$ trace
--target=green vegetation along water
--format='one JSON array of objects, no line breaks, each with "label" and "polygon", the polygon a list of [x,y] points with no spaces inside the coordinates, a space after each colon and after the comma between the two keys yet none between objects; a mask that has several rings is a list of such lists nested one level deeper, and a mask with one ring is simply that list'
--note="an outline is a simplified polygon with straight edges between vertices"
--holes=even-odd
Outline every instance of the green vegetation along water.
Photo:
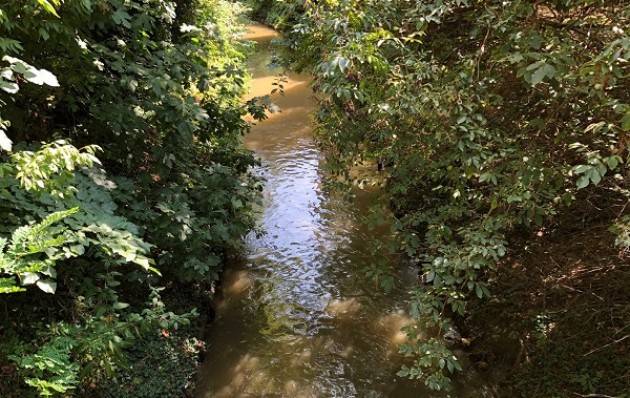
[{"label": "green vegetation along water", "polygon": [[251,178],[250,166],[256,164],[254,156],[242,147],[242,137],[250,128],[241,115],[262,113],[261,107],[241,101],[246,82],[245,45],[239,41],[243,5],[229,0],[78,0],[0,1],[0,398],[62,397],[119,398],[182,397],[191,386],[189,382],[198,367],[199,334],[214,285],[225,264],[226,254],[233,252],[256,223],[253,208],[259,194],[260,181]]},{"label": "green vegetation along water", "polygon": [[[402,362],[396,348],[406,337],[399,329],[411,321],[405,314],[406,291],[417,282],[415,267],[398,266],[400,283],[387,295],[364,276],[365,264],[375,260],[367,249],[366,243],[386,239],[382,231],[369,229],[360,221],[372,199],[369,193],[359,193],[358,206],[352,206],[323,189],[322,156],[313,139],[309,114],[315,109],[307,75],[288,74],[284,95],[275,95],[272,100],[282,109],[254,127],[244,143],[261,158],[262,166],[258,171],[266,180],[261,221],[265,233],[262,237],[251,236],[248,240],[248,255],[242,262],[232,265],[225,276],[222,295],[217,304],[217,318],[210,329],[208,358],[200,373],[197,397],[420,397],[439,396],[422,385],[396,376]],[[252,25],[246,37],[259,43],[251,60],[252,82],[250,96],[269,94],[279,71],[268,67],[272,56],[268,45],[277,33],[263,26]]]}]

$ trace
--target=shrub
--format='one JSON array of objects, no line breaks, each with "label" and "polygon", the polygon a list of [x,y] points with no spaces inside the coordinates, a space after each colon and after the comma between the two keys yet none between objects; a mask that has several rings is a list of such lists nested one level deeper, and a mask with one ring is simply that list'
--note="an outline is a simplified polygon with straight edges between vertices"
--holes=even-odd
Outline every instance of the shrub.
[{"label": "shrub", "polygon": [[[188,289],[207,288],[218,279],[225,256],[239,245],[240,239],[254,224],[252,205],[259,191],[259,182],[249,174],[249,167],[255,163],[252,155],[241,147],[240,138],[249,129],[242,117],[249,112],[262,113],[254,103],[241,104],[245,75],[243,46],[236,39],[240,7],[227,1],[105,0],[21,0],[0,5],[0,255],[0,299],[5,309],[1,323],[0,364],[41,396],[70,395],[108,380],[127,364],[131,346],[142,337],[188,324],[196,312],[192,309],[176,315],[162,303],[157,286],[186,285]],[[0,387],[4,390],[29,393],[13,385]]]}]

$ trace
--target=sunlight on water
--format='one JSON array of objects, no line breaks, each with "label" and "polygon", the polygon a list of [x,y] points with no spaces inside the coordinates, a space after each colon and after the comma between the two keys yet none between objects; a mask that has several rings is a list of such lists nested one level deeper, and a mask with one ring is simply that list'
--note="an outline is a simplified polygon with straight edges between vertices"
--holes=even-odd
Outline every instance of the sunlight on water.
[{"label": "sunlight on water", "polygon": [[[402,362],[395,347],[407,339],[400,329],[412,322],[404,312],[407,290],[416,283],[416,270],[399,265],[401,284],[386,295],[365,277],[365,268],[372,261],[390,261],[384,258],[374,258],[366,246],[372,241],[386,238],[381,233],[367,228],[358,219],[366,213],[371,199],[365,193],[357,204],[350,205],[327,193],[322,187],[321,154],[313,140],[310,115],[314,108],[308,76],[289,74],[284,95],[275,94],[272,99],[281,109],[267,120],[254,125],[244,144],[261,158],[262,166],[257,172],[267,180],[260,223],[266,233],[261,237],[249,236],[247,257],[231,265],[225,275],[223,289],[217,303],[217,317],[208,334],[208,355],[199,376],[198,397],[438,397],[420,384],[397,378],[396,374]],[[278,37],[276,31],[254,24],[244,38],[258,41],[258,48],[251,60],[252,86],[248,97],[269,94],[280,71],[268,68],[270,58],[269,41]]]},{"label": "sunlight on water", "polygon": [[361,305],[356,298],[351,298],[347,299],[334,299],[329,302],[326,308],[326,312],[334,316],[342,316],[346,314],[355,314],[361,309]]},{"label": "sunlight on water", "polygon": [[233,272],[229,269],[224,276],[224,283],[223,287],[228,295],[234,296],[241,294],[247,291],[251,286],[251,281],[249,275],[246,271],[239,271]]}]

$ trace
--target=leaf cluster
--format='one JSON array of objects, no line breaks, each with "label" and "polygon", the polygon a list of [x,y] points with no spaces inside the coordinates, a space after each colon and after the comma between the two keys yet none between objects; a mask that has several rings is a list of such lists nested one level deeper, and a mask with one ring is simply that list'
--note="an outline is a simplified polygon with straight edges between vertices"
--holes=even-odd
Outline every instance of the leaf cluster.
[{"label": "leaf cluster", "polygon": [[0,299],[5,309],[1,322],[3,365],[16,371],[20,395],[28,385],[41,396],[84,394],[118,372],[124,372],[130,348],[139,338],[187,325],[196,312],[192,309],[176,315],[161,299],[162,286],[212,290],[227,256],[254,225],[254,206],[261,184],[248,170],[255,162],[253,155],[241,147],[241,137],[250,128],[242,117],[248,113],[262,114],[257,104],[241,102],[245,81],[245,46],[235,40],[240,28],[241,7],[228,1],[106,0],[24,0],[0,4],[0,279]]}]

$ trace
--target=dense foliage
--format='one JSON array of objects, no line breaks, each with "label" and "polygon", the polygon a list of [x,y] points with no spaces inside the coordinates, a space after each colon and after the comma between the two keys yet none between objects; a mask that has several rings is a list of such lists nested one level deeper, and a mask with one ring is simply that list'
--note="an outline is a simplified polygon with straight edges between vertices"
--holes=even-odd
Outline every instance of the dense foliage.
[{"label": "dense foliage", "polygon": [[[245,80],[243,45],[237,42],[239,6],[222,0],[21,0],[0,2],[0,244],[0,334],[1,396],[12,396],[71,394],[83,390],[83,396],[94,396],[98,387],[137,354],[127,350],[140,337],[154,339],[190,322],[196,311],[190,309],[178,314],[166,307],[162,295],[168,293],[210,288],[217,278],[226,255],[239,245],[240,239],[253,225],[252,207],[260,184],[247,171],[255,159],[239,145],[241,136],[249,129],[242,116],[249,112],[261,114],[255,103],[242,104],[240,100]],[[161,355],[145,343],[150,355]]]},{"label": "dense foliage", "polygon": [[[543,231],[559,213],[566,212],[588,197],[583,191],[605,188],[607,201],[628,201],[628,133],[630,129],[630,6],[624,0],[419,0],[415,1],[385,0],[255,1],[255,14],[286,32],[284,58],[291,66],[312,71],[321,108],[317,116],[319,142],[328,150],[330,168],[350,180],[357,175],[349,172],[355,164],[374,162],[386,173],[386,192],[395,213],[400,248],[421,265],[424,283],[413,292],[411,310],[421,326],[434,325],[435,338],[421,339],[413,326],[407,330],[413,341],[401,349],[414,360],[399,375],[417,378],[436,389],[448,387],[450,374],[461,367],[446,343],[451,317],[466,315],[472,301],[488,298],[494,273],[505,257],[516,232]],[[623,249],[628,249],[628,217],[620,213],[612,230],[618,234],[617,244]]]}]

